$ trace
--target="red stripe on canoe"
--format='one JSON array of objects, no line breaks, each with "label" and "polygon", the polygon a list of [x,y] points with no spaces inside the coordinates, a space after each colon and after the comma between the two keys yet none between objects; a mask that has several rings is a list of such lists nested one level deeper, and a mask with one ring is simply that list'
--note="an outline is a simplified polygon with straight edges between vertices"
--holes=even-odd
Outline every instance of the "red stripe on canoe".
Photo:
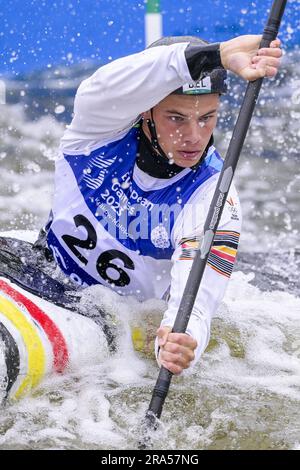
[{"label": "red stripe on canoe", "polygon": [[36,305],[19,292],[10,286],[4,281],[0,279],[0,289],[20,305],[26,308],[26,309],[30,314],[41,326],[44,330],[52,346],[54,358],[54,367],[56,372],[63,372],[67,365],[69,357],[67,344],[61,332],[49,316]]}]

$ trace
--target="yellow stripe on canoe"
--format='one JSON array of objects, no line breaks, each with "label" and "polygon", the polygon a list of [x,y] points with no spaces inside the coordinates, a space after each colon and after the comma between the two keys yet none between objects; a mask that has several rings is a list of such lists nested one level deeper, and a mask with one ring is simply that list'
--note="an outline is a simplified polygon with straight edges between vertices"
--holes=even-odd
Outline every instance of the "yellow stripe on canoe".
[{"label": "yellow stripe on canoe", "polygon": [[0,311],[15,327],[21,334],[28,354],[28,367],[27,374],[18,389],[15,393],[14,398],[18,399],[30,389],[37,386],[45,373],[46,365],[46,358],[44,348],[41,340],[35,328],[26,318],[23,312],[13,303],[6,298],[0,295]]}]

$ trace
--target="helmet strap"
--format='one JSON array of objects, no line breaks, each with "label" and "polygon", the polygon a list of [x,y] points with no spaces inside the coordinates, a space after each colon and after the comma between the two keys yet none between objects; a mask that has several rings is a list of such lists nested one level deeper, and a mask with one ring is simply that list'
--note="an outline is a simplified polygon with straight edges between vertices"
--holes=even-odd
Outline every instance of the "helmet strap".
[{"label": "helmet strap", "polygon": [[153,112],[153,108],[152,107],[150,111],[151,115],[151,119],[147,119],[147,123],[151,138],[151,144],[154,149],[165,159],[169,162],[169,159],[161,147],[159,143],[157,134],[156,127],[154,120]]}]

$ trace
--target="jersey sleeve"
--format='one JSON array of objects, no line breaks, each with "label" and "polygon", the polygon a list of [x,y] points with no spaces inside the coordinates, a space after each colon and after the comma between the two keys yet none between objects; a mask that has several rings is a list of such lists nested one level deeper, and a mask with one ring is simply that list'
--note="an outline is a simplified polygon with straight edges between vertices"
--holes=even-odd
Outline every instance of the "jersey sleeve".
[{"label": "jersey sleeve", "polygon": [[[195,302],[186,332],[198,341],[193,364],[197,362],[209,343],[211,320],[222,300],[235,263],[241,227],[241,211],[238,196],[235,188],[232,184],[216,234],[203,277]],[[175,249],[172,260],[170,295],[168,302],[168,306],[160,326],[173,326],[175,319],[192,264],[195,252],[201,243],[203,235],[203,227],[216,184],[216,177],[214,183],[210,184],[195,197],[193,201],[184,208],[182,215],[174,230],[174,237]],[[156,353],[158,353],[157,342],[156,344]]]},{"label": "jersey sleeve", "polygon": [[[220,61],[217,46],[203,46],[194,51],[189,47],[189,43],[179,43],[168,46],[160,46],[148,49],[136,54],[124,57],[102,66],[90,77],[82,82],[77,91],[74,104],[74,116],[61,141],[61,151],[65,153],[80,153],[88,147],[95,148],[99,142],[104,144],[123,137],[128,131],[140,118],[141,113],[149,110],[173,91],[192,79],[191,76],[199,73],[199,67],[208,67]],[[187,48],[187,56],[184,54]]]}]

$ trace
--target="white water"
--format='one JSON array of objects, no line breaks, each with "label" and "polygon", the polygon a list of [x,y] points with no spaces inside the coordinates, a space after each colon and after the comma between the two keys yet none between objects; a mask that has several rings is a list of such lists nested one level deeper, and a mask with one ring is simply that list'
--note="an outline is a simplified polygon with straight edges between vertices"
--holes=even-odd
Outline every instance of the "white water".
[{"label": "white water", "polygon": [[[164,408],[162,426],[153,436],[154,448],[187,449],[215,448],[219,449],[258,448],[296,448],[300,439],[300,414],[299,410],[300,374],[300,299],[283,292],[262,293],[247,282],[251,276],[236,272],[229,286],[224,302],[213,323],[212,338],[209,348],[192,374],[174,379]],[[157,375],[155,359],[142,357],[132,349],[127,320],[147,319],[150,314],[162,314],[165,303],[155,300],[146,302],[141,305],[132,298],[122,299],[116,294],[102,287],[92,287],[86,295],[99,298],[103,306],[125,322],[121,329],[119,351],[116,356],[99,364],[62,376],[49,377],[35,392],[18,403],[2,409],[0,420],[0,449],[23,448],[123,449],[136,447],[142,418],[149,402],[150,393]]]}]

